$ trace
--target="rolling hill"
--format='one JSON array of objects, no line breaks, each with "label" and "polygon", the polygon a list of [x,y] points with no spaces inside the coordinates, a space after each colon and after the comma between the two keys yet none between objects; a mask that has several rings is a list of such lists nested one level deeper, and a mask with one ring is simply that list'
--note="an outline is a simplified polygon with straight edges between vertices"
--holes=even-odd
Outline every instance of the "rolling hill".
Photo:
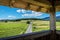
[{"label": "rolling hill", "polygon": [[[48,20],[46,21],[50,20],[50,17],[46,17],[41,20]],[[60,21],[60,16],[56,16],[56,21]]]}]

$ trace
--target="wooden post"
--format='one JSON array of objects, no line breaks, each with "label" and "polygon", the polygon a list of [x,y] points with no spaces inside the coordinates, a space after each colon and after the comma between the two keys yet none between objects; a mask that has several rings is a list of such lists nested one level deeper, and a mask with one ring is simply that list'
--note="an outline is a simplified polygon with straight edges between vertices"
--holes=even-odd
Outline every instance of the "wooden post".
[{"label": "wooden post", "polygon": [[51,40],[56,40],[56,18],[55,11],[53,9],[50,13],[50,30],[52,31],[51,34]]},{"label": "wooden post", "polygon": [[50,15],[50,29],[53,31],[57,30],[56,29],[56,18],[55,13],[51,12]]},{"label": "wooden post", "polygon": [[55,16],[56,8],[55,10],[56,6],[56,0],[55,1],[53,0],[49,0],[50,4],[51,2],[52,7],[50,9],[50,29],[52,30],[51,35],[51,40],[56,40],[56,14]]},{"label": "wooden post", "polygon": [[49,9],[50,15],[50,29],[53,31],[57,30],[56,29],[56,14],[55,16],[56,8],[56,0],[55,1],[53,0],[47,0],[51,3],[52,7]]}]

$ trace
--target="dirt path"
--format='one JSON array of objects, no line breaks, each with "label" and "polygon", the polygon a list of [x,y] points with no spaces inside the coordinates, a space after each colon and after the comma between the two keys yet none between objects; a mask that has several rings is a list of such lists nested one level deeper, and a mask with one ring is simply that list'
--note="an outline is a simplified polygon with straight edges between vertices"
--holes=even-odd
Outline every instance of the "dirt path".
[{"label": "dirt path", "polygon": [[31,21],[25,33],[31,33],[32,31],[32,23]]}]

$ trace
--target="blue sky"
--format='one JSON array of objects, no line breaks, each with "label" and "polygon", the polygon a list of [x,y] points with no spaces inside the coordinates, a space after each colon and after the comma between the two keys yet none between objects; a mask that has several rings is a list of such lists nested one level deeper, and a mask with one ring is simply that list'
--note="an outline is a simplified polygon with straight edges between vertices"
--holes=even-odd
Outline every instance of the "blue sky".
[{"label": "blue sky", "polygon": [[[40,12],[37,12],[29,10],[21,9],[22,8],[18,9],[20,8],[11,8],[7,6],[0,6],[0,20],[5,19],[15,19],[28,18],[41,18],[39,19],[50,16],[49,14]],[[57,12],[57,16],[60,16],[58,15],[60,12]]]}]

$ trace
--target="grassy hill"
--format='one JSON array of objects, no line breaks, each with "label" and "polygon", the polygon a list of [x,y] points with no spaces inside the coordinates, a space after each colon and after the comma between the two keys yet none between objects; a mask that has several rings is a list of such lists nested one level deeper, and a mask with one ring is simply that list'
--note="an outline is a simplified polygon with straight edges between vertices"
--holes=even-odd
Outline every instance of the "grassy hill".
[{"label": "grassy hill", "polygon": [[[17,21],[13,22],[10,21],[6,22],[0,22],[0,38],[3,37],[15,36],[16,35],[24,34],[26,30],[28,27],[27,21],[29,20],[21,20],[23,21],[19,21],[15,22]],[[32,27],[32,31],[35,32],[46,30],[49,30],[50,29],[49,25],[49,21],[36,20],[32,20],[33,24]],[[57,30],[60,30],[60,22],[56,22],[56,24],[57,26],[56,25]]]},{"label": "grassy hill", "polygon": [[0,22],[0,38],[3,37],[7,37],[17,35],[23,34],[25,32],[28,25],[29,24],[27,24],[24,22],[10,22],[4,23],[6,22]]}]

